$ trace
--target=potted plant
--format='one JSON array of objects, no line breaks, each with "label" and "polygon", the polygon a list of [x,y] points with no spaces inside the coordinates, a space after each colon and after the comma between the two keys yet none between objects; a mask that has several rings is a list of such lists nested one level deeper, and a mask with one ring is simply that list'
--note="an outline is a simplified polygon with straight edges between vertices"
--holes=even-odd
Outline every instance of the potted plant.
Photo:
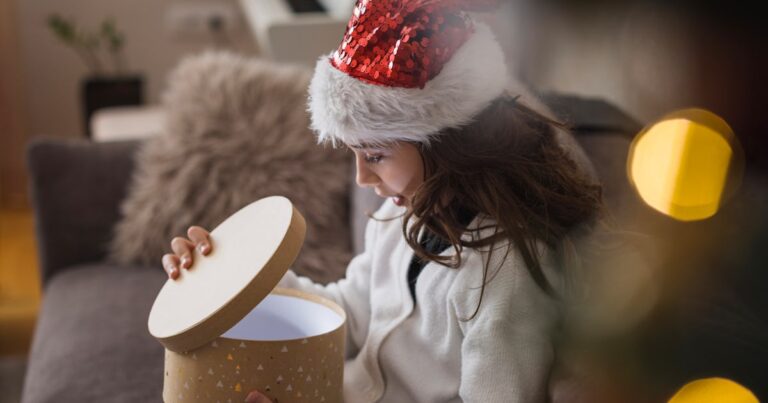
[{"label": "potted plant", "polygon": [[140,74],[127,74],[123,52],[125,40],[124,34],[118,30],[112,18],[105,19],[96,32],[87,32],[76,27],[74,22],[55,13],[48,18],[48,26],[56,37],[74,50],[89,69],[89,74],[80,81],[80,93],[83,123],[86,135],[90,137],[90,120],[93,113],[103,107],[130,105],[141,105],[143,101],[143,87],[144,79]]}]

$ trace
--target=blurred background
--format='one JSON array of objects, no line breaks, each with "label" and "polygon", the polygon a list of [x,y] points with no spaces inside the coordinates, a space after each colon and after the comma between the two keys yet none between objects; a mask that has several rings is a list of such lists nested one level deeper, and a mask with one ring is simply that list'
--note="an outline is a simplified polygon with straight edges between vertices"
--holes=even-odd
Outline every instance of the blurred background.
[{"label": "blurred background", "polygon": [[[25,146],[37,137],[107,141],[155,136],[162,128],[161,98],[168,74],[184,57],[208,49],[226,49],[283,63],[313,66],[316,58],[338,46],[354,2],[350,0],[58,0],[0,0],[0,403],[19,401],[26,359],[41,297],[34,229],[25,164]],[[712,111],[729,123],[742,147],[745,182],[765,187],[768,127],[766,122],[768,53],[764,16],[747,2],[722,2],[505,0],[491,23],[505,51],[514,74],[537,90],[604,98],[616,105],[644,126],[679,108],[698,107]],[[723,309],[721,317],[669,298],[671,309],[655,317],[653,323],[676,331],[663,333],[668,341],[654,335],[635,344],[662,354],[649,364],[667,368],[662,357],[674,357],[678,367],[669,378],[672,385],[681,385],[692,378],[717,375],[738,378],[756,393],[765,392],[768,376],[764,376],[768,328],[766,243],[768,206],[747,204],[737,218],[749,224],[748,231],[732,234],[719,230],[733,219],[729,215],[665,231],[666,241],[678,243],[666,262],[681,267],[699,266],[678,271],[672,284],[690,283],[691,272],[707,273],[698,290],[718,288],[739,304],[714,303]],[[703,316],[730,335],[720,361],[699,362],[699,349],[711,349],[725,342],[689,334],[697,325],[683,327],[673,312],[685,312],[686,320]],[[83,36],[84,46],[67,46],[76,31],[104,37],[101,60],[96,60]]]}]

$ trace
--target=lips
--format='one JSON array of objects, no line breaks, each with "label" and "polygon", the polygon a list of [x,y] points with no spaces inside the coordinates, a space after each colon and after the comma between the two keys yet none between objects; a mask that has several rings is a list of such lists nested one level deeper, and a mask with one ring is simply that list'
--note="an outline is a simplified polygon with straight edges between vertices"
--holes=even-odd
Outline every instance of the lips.
[{"label": "lips", "polygon": [[392,198],[394,203],[399,206],[403,206],[406,202],[406,198],[402,195],[398,194],[392,195],[384,194],[381,192],[376,188],[374,190],[376,194],[380,197],[385,198]]}]

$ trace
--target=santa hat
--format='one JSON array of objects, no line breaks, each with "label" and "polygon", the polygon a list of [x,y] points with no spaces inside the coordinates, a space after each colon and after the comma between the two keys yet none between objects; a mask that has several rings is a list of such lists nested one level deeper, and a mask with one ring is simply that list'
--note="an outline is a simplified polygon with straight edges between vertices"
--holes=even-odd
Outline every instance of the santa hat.
[{"label": "santa hat", "polygon": [[478,113],[504,92],[509,75],[502,50],[488,26],[473,20],[468,12],[492,10],[496,2],[492,0],[358,0],[341,44],[334,52],[319,59],[309,90],[309,107],[313,129],[317,132],[319,142],[331,141],[335,146],[339,141],[352,145],[380,145],[401,140],[428,143],[442,129],[466,125]]}]

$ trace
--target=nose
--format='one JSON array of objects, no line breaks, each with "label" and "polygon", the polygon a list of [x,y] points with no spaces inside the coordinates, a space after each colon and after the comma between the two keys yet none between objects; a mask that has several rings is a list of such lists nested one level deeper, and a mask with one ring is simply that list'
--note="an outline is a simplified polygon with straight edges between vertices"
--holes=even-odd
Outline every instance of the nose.
[{"label": "nose", "polygon": [[369,187],[377,185],[379,183],[379,179],[377,175],[371,170],[367,166],[361,157],[356,156],[356,182],[358,186],[363,187]]}]

